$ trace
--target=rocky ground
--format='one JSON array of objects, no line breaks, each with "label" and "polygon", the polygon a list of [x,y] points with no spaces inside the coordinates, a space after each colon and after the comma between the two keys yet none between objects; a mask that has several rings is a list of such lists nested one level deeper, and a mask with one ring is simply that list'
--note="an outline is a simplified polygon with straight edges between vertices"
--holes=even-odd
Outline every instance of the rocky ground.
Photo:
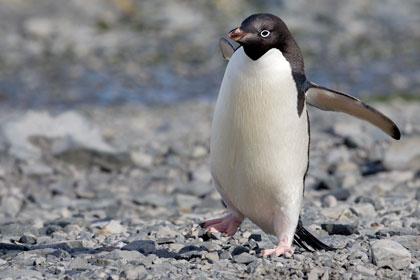
[{"label": "rocky ground", "polygon": [[341,249],[334,252],[305,252],[297,248],[294,255],[263,259],[259,254],[262,249],[274,246],[272,238],[247,221],[233,238],[210,234],[198,226],[201,221],[222,215],[224,208],[216,191],[212,189],[209,168],[209,133],[214,101],[226,63],[221,57],[217,41],[251,13],[271,11],[285,20],[303,51],[308,77],[315,82],[364,97],[405,95],[418,100],[420,30],[417,23],[420,18],[418,1],[355,0],[339,3],[329,0],[306,1],[144,0],[41,0],[35,1],[1,0],[0,8],[0,279],[236,279],[240,278],[289,279],[420,279],[420,114],[420,103],[397,101],[375,105],[399,124],[403,134],[402,140],[394,141],[369,125],[342,115],[310,110],[312,132],[311,163],[307,180],[302,218],[306,227],[323,241]]},{"label": "rocky ground", "polygon": [[420,279],[420,273],[420,160],[420,104],[397,102],[375,105],[398,123],[403,133],[402,141],[394,141],[375,128],[344,115],[310,109],[312,129],[311,163],[307,180],[302,216],[305,226],[323,241],[340,249],[334,252],[306,252],[298,248],[293,255],[270,258],[258,256],[262,248],[272,248],[274,239],[247,221],[232,238],[210,233],[198,226],[201,221],[222,215],[224,208],[216,191],[212,189],[208,163],[210,122],[212,113],[212,103],[193,101],[171,106],[155,106],[131,105],[104,107],[92,106],[69,112],[39,111],[28,112],[4,109],[0,114],[1,145],[0,172],[0,279],[230,279],[246,278],[267,279]]}]

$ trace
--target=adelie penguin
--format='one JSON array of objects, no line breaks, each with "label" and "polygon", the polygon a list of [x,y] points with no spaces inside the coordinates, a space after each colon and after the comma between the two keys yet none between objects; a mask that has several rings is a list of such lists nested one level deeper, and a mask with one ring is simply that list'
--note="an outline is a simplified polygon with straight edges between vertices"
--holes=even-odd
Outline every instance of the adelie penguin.
[{"label": "adelie penguin", "polygon": [[221,195],[228,209],[227,215],[221,218],[205,221],[202,225],[212,231],[233,235],[244,219],[248,218],[264,231],[277,237],[277,246],[262,251],[262,255],[273,255],[278,256],[287,252],[293,253],[292,241],[305,248],[332,250],[304,229],[299,217],[304,191],[304,180],[308,169],[310,137],[306,104],[311,105],[323,110],[344,112],[369,122],[376,126],[395,139],[400,139],[399,129],[390,119],[378,111],[350,95],[326,88],[309,81],[305,76],[303,59],[300,49],[283,21],[276,16],[269,14],[254,14],[243,20],[241,26],[230,31],[228,37],[241,45],[237,50],[233,49],[227,41],[221,41],[221,47],[225,58],[230,59],[221,85],[214,113],[211,134],[211,148],[210,152],[211,172],[215,188]]}]

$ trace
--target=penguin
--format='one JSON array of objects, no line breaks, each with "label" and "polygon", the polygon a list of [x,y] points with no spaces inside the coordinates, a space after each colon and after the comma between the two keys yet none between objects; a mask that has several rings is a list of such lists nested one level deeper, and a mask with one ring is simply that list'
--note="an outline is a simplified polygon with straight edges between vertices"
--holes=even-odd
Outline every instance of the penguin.
[{"label": "penguin", "polygon": [[264,13],[251,15],[242,22],[240,26],[230,31],[228,37],[239,44],[237,50],[225,39],[220,42],[223,55],[229,61],[220,88],[215,107],[211,130],[210,149],[210,167],[214,186],[221,196],[227,208],[227,214],[223,217],[205,221],[201,225],[213,232],[220,232],[230,236],[235,234],[242,221],[247,218],[268,234],[275,235],[278,243],[274,248],[262,250],[262,256],[276,256],[294,252],[292,241],[304,248],[331,250],[335,249],[321,242],[303,227],[300,217],[300,211],[303,198],[305,177],[309,166],[310,131],[307,104],[314,106],[322,110],[343,112],[368,121],[395,139],[400,139],[400,132],[397,126],[386,116],[352,96],[316,84],[308,80],[305,75],[303,58],[300,49],[283,21],[275,15]]}]

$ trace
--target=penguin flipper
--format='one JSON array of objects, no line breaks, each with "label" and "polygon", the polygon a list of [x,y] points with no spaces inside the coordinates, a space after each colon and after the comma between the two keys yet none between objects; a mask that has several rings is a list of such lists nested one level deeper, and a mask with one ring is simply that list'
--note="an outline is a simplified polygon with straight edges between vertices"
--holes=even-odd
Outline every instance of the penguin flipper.
[{"label": "penguin flipper", "polygon": [[299,219],[297,227],[295,233],[294,238],[294,242],[300,247],[308,251],[314,251],[311,249],[317,250],[334,251],[338,249],[336,248],[330,247],[319,240],[303,227],[302,221]]},{"label": "penguin flipper", "polygon": [[395,123],[386,116],[377,110],[364,103],[358,99],[345,93],[340,92],[323,87],[308,81],[306,93],[306,99],[307,103],[322,110],[343,112],[358,118],[369,122],[383,131],[398,141],[402,135]]},{"label": "penguin flipper", "polygon": [[223,56],[225,60],[230,60],[231,57],[236,50],[236,49],[228,40],[224,38],[220,38],[219,42],[219,46]]}]

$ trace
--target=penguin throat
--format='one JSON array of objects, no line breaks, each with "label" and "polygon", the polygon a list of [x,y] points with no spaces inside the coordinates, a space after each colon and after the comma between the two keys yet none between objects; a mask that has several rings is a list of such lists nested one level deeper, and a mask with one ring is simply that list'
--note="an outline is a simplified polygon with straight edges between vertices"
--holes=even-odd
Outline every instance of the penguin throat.
[{"label": "penguin throat", "polygon": [[262,57],[270,48],[263,47],[259,46],[252,46],[246,45],[248,46],[244,46],[243,45],[244,51],[248,57],[255,61]]}]

